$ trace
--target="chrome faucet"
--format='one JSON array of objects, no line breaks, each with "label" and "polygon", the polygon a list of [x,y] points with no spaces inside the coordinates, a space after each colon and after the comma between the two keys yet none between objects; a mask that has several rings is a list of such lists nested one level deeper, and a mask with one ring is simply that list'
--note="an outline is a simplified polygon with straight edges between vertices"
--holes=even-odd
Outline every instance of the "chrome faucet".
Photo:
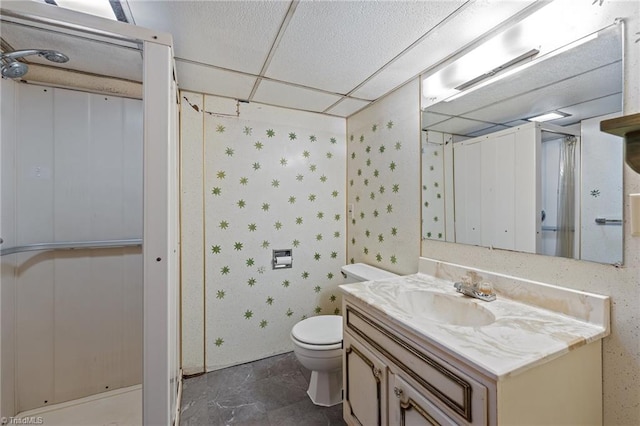
[{"label": "chrome faucet", "polygon": [[488,302],[496,300],[496,296],[492,287],[491,284],[485,282],[481,283],[474,283],[472,284],[464,282],[455,282],[454,286],[457,291],[468,296],[476,298]]}]

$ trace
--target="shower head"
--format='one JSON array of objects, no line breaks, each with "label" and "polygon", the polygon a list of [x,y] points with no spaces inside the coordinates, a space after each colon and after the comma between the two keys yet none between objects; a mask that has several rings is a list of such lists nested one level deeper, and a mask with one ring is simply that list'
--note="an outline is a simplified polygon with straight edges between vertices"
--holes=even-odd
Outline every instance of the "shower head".
[{"label": "shower head", "polygon": [[69,61],[69,57],[60,52],[52,50],[47,50],[49,51],[41,51],[38,55],[43,57],[48,60],[52,62],[59,63],[64,63],[68,61]]},{"label": "shower head", "polygon": [[28,49],[26,50],[21,50],[8,53],[2,53],[1,56],[2,59],[16,59],[21,58],[26,56],[37,55],[41,56],[50,61],[58,63],[63,63],[68,61],[70,59],[65,55],[55,50],[33,49]]},{"label": "shower head", "polygon": [[27,64],[20,62],[12,60],[6,64],[2,64],[1,73],[3,77],[12,78],[19,78],[23,76],[27,73],[28,69]]},{"label": "shower head", "polygon": [[43,50],[31,49],[29,50],[21,50],[8,53],[0,53],[0,57],[2,64],[1,73],[3,77],[12,78],[18,78],[24,76],[28,70],[28,65],[24,63],[16,61],[16,59],[32,55],[37,55],[56,63],[66,63],[69,59],[67,56],[57,51],[51,50]]}]

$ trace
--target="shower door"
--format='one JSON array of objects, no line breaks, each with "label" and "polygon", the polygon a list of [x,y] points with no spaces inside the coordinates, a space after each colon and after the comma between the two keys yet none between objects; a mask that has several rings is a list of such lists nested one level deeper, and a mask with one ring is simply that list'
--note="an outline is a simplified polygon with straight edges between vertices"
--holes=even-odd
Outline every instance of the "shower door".
[{"label": "shower door", "polygon": [[[3,116],[3,124],[14,127],[13,139],[7,135],[2,140],[3,178],[13,182],[2,190],[3,217],[2,221],[3,247],[28,247],[32,244],[142,239],[142,101],[35,85],[25,85],[3,80],[3,94],[7,88],[16,96],[12,123]],[[19,412],[136,384],[142,383],[142,251],[139,247],[42,251],[31,251],[2,257],[5,278],[14,279],[16,408]]]}]

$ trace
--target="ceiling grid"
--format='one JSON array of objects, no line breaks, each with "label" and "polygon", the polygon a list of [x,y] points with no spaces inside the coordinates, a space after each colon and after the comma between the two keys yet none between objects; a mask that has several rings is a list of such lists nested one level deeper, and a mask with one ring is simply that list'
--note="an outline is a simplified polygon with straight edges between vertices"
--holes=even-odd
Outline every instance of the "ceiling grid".
[{"label": "ceiling grid", "polygon": [[[481,0],[314,1],[308,0],[276,1],[142,1],[120,0],[123,12],[132,24],[172,34],[179,87],[185,90],[344,117],[348,117],[425,72],[436,71],[499,31],[550,3],[545,0]],[[141,81],[141,58],[135,56],[129,46],[101,45],[94,41],[56,35],[42,37],[37,30],[3,23],[2,41],[15,49],[41,47],[68,52],[71,59],[65,67],[75,71],[135,81]]]}]

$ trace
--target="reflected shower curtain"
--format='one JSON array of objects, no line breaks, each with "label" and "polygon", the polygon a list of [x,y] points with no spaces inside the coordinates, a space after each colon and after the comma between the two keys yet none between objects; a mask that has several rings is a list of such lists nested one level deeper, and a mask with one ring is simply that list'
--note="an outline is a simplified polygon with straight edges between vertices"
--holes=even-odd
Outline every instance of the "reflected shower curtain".
[{"label": "reflected shower curtain", "polygon": [[565,138],[561,145],[559,174],[558,197],[556,245],[556,256],[572,258],[574,254],[575,222],[575,158],[576,138],[572,136]]}]

